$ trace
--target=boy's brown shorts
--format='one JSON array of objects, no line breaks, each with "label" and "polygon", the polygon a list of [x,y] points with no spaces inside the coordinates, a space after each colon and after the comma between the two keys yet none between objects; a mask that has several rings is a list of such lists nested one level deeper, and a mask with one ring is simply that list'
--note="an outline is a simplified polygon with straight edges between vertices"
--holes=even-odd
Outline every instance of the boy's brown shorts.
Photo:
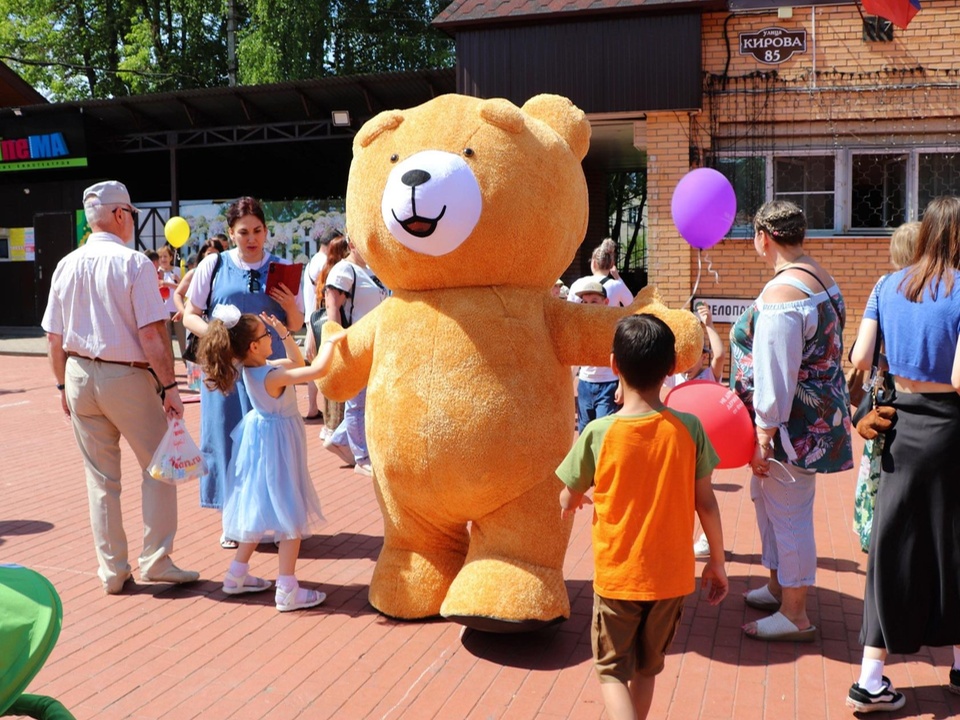
[{"label": "boy's brown shorts", "polygon": [[628,682],[637,674],[645,676],[655,676],[663,670],[666,653],[674,638],[681,619],[684,596],[654,601],[634,601],[607,599],[595,594],[591,637],[596,669],[601,682]]}]

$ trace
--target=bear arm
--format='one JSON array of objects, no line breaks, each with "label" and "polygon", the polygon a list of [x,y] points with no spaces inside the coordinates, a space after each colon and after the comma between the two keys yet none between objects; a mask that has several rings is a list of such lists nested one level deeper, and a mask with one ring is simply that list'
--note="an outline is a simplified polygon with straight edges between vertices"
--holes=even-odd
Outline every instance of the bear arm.
[{"label": "bear arm", "polygon": [[[355,396],[367,385],[372,365],[374,342],[380,305],[350,327],[344,340],[336,345],[328,372],[315,383],[324,397],[339,402],[347,400]],[[324,338],[341,329],[336,322],[326,322],[321,330]]]},{"label": "bear arm", "polygon": [[556,356],[563,365],[576,366],[609,366],[613,338],[616,326],[621,318],[635,312],[632,305],[624,308],[584,304],[558,300],[547,304],[545,311],[547,326]]}]

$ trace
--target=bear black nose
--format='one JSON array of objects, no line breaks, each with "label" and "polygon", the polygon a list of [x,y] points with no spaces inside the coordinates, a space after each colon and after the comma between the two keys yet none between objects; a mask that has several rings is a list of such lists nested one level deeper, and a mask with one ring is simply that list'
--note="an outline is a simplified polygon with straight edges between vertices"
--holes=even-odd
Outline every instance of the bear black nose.
[{"label": "bear black nose", "polygon": [[401,178],[402,183],[410,187],[416,187],[429,181],[431,177],[429,173],[423,170],[415,169],[404,173]]}]

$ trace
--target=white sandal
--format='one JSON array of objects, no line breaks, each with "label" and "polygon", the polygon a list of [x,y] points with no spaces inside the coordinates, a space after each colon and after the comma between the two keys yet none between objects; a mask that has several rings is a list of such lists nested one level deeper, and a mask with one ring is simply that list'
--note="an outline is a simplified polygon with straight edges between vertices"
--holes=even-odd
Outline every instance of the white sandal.
[{"label": "white sandal", "polygon": [[744,601],[747,606],[767,612],[778,612],[782,603],[772,594],[767,584],[744,593]]},{"label": "white sandal", "polygon": [[304,589],[298,585],[288,592],[283,590],[278,586],[276,590],[275,601],[277,610],[281,612],[285,612],[308,608],[316,606],[322,603],[326,597],[325,593],[314,590]]},{"label": "white sandal", "polygon": [[[246,574],[238,577],[233,575],[228,571],[225,575],[222,589],[224,593],[232,595],[239,594],[261,592],[272,588],[272,581]],[[247,584],[248,579],[255,582],[252,584]],[[228,586],[228,581],[233,584]]]},{"label": "white sandal", "polygon": [[747,633],[744,625],[744,632],[747,637],[758,640],[775,641],[812,642],[816,639],[816,627],[812,625],[805,629],[801,630],[782,613],[778,612],[772,615],[756,621],[756,633]]}]

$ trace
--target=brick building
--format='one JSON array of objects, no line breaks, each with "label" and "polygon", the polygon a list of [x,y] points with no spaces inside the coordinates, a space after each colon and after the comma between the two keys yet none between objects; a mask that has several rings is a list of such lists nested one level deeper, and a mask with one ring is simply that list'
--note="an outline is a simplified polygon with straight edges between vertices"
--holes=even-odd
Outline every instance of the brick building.
[{"label": "brick building", "polygon": [[[677,0],[602,0],[538,4],[527,0],[456,0],[434,22],[457,38],[458,92],[491,95],[518,92],[516,79],[505,80],[504,66],[528,67],[529,55],[546,54],[560,71],[541,74],[536,90],[565,94],[586,111],[594,127],[594,140],[607,146],[597,166],[587,165],[592,214],[603,209],[603,185],[595,174],[617,166],[607,136],[613,123],[629,124],[634,147],[647,164],[648,276],[672,306],[681,306],[693,296],[739,301],[752,299],[771,275],[753,250],[752,214],[763,201],[779,196],[803,205],[811,225],[805,247],[836,275],[850,310],[844,340],[852,345],[867,296],[877,278],[889,269],[888,240],[893,228],[906,220],[919,219],[926,202],[937,195],[960,192],[960,60],[957,56],[960,4],[953,0],[931,0],[904,30],[865,15],[855,2],[791,6],[788,0],[729,0],[725,2]],[[673,189],[694,164],[718,168],[732,180],[738,196],[738,218],[726,239],[700,254],[678,235],[670,211]],[[582,46],[607,58],[584,85],[577,83],[586,62],[575,45],[565,44],[563,56],[550,52],[566,35],[564,27],[577,23]],[[624,93],[597,98],[596,88],[612,72],[648,90],[632,93],[630,107],[620,105]],[[698,95],[692,104],[684,93],[667,92],[662,85],[687,86],[690,61],[695,65]],[[623,45],[616,29],[627,21],[636,25],[628,43],[647,43],[647,56]],[[605,224],[593,216],[581,254],[598,243]],[[509,32],[518,38],[504,52],[502,34]],[[585,271],[586,258],[579,257],[574,270]],[[488,55],[471,52],[474,46],[485,46]],[[686,21],[693,19],[696,33],[692,38]]]},{"label": "brick building", "polygon": [[[794,200],[806,209],[810,227],[805,247],[832,271],[844,292],[850,313],[845,334],[846,347],[852,345],[867,296],[877,277],[890,270],[888,244],[891,229],[908,220],[921,219],[924,206],[936,195],[960,193],[960,61],[957,54],[960,5],[953,0],[928,1],[905,30],[862,16],[857,4],[797,7],[779,17],[777,8],[749,13],[705,13],[702,20],[704,91],[703,113],[682,124],[694,143],[714,166],[728,174],[738,191],[738,216],[733,235],[709,251],[721,282],[705,275],[700,286],[704,295],[751,296],[769,276],[769,269],[757,260],[748,239],[750,214],[762,200],[777,196]],[[767,28],[806,33],[806,50],[771,66],[739,51],[741,34],[756,34]],[[657,229],[669,238],[669,207],[661,208]],[[670,242],[671,252],[681,252],[682,246]],[[891,39],[875,41],[878,31]]]}]

